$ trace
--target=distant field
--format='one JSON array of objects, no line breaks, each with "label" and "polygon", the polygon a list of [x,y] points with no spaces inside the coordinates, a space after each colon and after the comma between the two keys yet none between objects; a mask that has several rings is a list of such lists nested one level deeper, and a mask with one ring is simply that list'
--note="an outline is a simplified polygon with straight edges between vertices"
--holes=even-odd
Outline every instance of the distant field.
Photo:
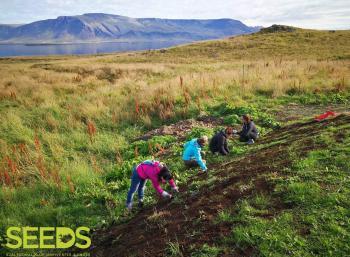
[{"label": "distant field", "polygon": [[[208,41],[161,50],[89,56],[66,56],[11,58],[0,58],[0,181],[1,185],[0,198],[0,232],[10,225],[52,226],[56,225],[102,227],[122,219],[125,194],[127,190],[132,165],[143,159],[157,156],[166,161],[178,176],[180,184],[185,182],[192,172],[184,173],[180,157],[182,143],[173,136],[158,136],[147,142],[135,139],[151,129],[185,119],[209,116],[223,119],[224,123],[239,127],[239,115],[245,112],[252,113],[263,135],[281,126],[307,118],[331,108],[341,111],[348,111],[350,102],[350,31],[318,31],[297,29],[293,32],[259,33],[215,41]],[[319,156],[317,152],[308,161],[298,163],[294,171],[307,164],[314,169]],[[205,133],[210,134],[219,128],[194,128],[188,137]],[[243,246],[255,240],[243,237],[244,227],[234,235]],[[246,147],[235,142],[231,158],[245,153]],[[148,195],[146,204],[152,204],[155,200]],[[221,219],[230,219],[230,214],[222,213]],[[289,222],[289,215],[283,222]],[[305,185],[297,185],[304,190]],[[266,198],[260,200],[265,204]]]}]

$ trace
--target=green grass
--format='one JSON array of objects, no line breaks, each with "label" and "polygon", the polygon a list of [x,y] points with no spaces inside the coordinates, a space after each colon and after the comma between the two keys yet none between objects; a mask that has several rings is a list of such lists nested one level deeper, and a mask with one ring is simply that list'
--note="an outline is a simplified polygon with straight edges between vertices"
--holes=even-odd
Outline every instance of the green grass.
[{"label": "green grass", "polygon": [[191,255],[191,257],[217,257],[221,253],[221,249],[215,246],[210,246],[206,244],[202,245],[201,249],[195,250]]},{"label": "green grass", "polygon": [[169,242],[168,244],[167,251],[167,255],[165,256],[170,257],[182,257],[184,256],[181,250],[180,246],[178,242],[172,243],[174,242]]},{"label": "green grass", "polygon": [[[335,141],[339,129],[331,128],[312,138],[316,142],[327,143],[326,149],[312,151],[303,159],[294,159],[293,167],[287,167],[280,177],[271,176],[271,181],[275,186],[274,194],[270,195],[260,195],[240,201],[232,210],[224,210],[218,214],[217,222],[228,222],[232,224],[232,234],[223,240],[223,245],[233,245],[243,250],[253,246],[258,256],[346,256],[350,254],[349,242],[350,238],[350,214],[349,209],[350,179],[349,175],[350,167],[350,147],[349,126],[345,125],[343,132],[344,141],[340,142]],[[274,199],[286,206],[280,210],[274,207]],[[263,216],[271,211],[273,216],[267,219]],[[295,147],[292,151],[297,151],[297,146],[290,146]]]}]

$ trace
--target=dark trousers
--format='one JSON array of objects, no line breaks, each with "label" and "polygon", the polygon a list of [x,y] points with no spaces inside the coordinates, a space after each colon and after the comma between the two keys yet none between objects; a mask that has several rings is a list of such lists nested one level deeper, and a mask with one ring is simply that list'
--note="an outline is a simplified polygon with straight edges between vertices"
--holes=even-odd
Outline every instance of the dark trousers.
[{"label": "dark trousers", "polygon": [[184,163],[187,168],[190,168],[199,167],[199,166],[196,160],[184,160]]},{"label": "dark trousers", "polygon": [[246,142],[250,140],[251,139],[255,140],[257,139],[257,135],[255,134],[250,133],[246,135],[241,135],[239,140],[242,142]]}]

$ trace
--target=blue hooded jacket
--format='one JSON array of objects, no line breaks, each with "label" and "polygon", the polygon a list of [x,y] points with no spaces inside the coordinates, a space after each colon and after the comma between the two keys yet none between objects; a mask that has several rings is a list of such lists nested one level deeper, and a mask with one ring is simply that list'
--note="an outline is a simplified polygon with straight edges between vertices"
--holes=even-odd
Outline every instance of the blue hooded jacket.
[{"label": "blue hooded jacket", "polygon": [[187,161],[195,159],[202,170],[207,170],[207,168],[205,164],[202,159],[201,154],[201,146],[198,144],[197,139],[198,138],[195,138],[185,143],[184,148],[183,157],[182,157],[184,161]]}]

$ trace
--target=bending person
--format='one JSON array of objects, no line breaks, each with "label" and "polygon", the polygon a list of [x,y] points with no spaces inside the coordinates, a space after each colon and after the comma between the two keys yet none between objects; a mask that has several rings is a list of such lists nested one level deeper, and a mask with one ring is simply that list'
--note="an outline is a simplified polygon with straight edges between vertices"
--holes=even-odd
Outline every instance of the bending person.
[{"label": "bending person", "polygon": [[164,165],[157,161],[146,160],[135,167],[133,169],[131,180],[131,185],[127,197],[126,206],[129,211],[132,209],[132,201],[134,193],[138,191],[139,208],[143,208],[143,201],[145,184],[147,179],[151,180],[153,186],[158,193],[160,195],[165,198],[172,198],[172,195],[165,191],[161,188],[160,183],[168,182],[172,188],[172,190],[178,192],[178,189],[168,168]]},{"label": "bending person", "polygon": [[196,167],[200,167],[203,172],[207,171],[206,161],[202,159],[201,152],[202,147],[203,147],[208,143],[208,139],[207,135],[202,137],[197,139],[197,138],[191,140],[185,143],[184,147],[183,158],[182,156],[185,166],[189,168]]}]

